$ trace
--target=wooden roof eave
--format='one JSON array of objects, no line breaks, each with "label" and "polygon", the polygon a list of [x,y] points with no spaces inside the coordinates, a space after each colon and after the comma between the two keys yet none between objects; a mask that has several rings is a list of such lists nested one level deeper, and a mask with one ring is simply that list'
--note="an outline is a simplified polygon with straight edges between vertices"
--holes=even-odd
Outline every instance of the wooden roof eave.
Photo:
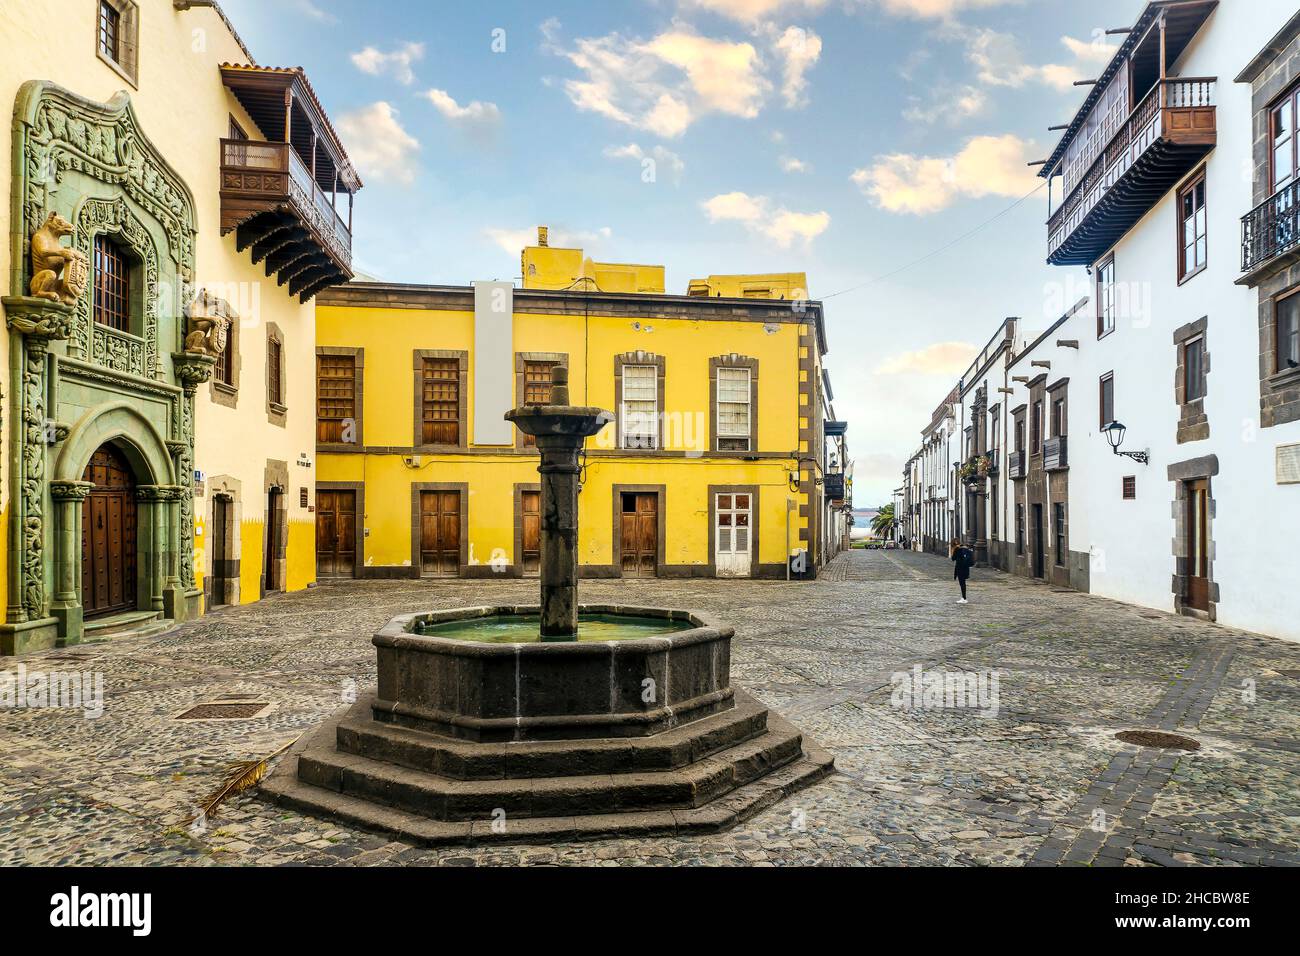
[{"label": "wooden roof eave", "polygon": [[338,171],[341,184],[346,192],[355,193],[363,184],[344,147],[301,67],[287,68],[275,68],[223,63],[220,68],[224,85],[239,98],[240,90],[290,92],[297,106],[303,112],[316,134],[319,147],[323,146],[331,162]]}]

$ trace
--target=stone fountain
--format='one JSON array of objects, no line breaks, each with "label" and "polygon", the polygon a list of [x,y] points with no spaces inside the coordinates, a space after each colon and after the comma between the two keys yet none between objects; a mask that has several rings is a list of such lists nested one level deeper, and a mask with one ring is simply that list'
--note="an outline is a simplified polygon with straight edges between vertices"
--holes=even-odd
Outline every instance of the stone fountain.
[{"label": "stone fountain", "polygon": [[263,784],[263,794],[283,805],[427,844],[526,842],[717,831],[732,825],[833,771],[833,759],[790,725],[730,683],[730,642],[735,630],[687,610],[578,604],[578,496],[582,445],[613,419],[607,410],[569,405],[567,368],[553,370],[551,404],[517,407],[505,417],[536,440],[541,459],[540,604],[485,606],[399,615],[376,634],[378,687],[299,740]]}]

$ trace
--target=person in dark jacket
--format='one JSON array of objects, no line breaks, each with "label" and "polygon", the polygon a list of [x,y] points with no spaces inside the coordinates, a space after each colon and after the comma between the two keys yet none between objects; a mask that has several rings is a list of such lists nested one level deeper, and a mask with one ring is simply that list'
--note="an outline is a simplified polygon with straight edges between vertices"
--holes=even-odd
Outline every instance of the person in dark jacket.
[{"label": "person in dark jacket", "polygon": [[961,596],[957,603],[962,604],[968,604],[967,593],[967,582],[969,578],[971,569],[975,562],[975,556],[971,549],[961,544],[959,538],[953,538],[950,545],[950,557],[954,564],[954,576],[960,585]]}]

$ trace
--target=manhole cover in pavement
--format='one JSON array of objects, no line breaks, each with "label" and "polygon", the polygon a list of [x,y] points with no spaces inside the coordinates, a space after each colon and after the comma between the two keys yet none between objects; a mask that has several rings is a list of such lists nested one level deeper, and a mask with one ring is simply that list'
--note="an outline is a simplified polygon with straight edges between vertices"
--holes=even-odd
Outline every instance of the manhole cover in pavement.
[{"label": "manhole cover in pavement", "polygon": [[262,716],[270,710],[271,704],[267,702],[238,700],[205,702],[195,705],[176,715],[175,720],[214,720],[249,719]]},{"label": "manhole cover in pavement", "polygon": [[1139,746],[1166,749],[1176,749],[1188,751],[1198,751],[1202,745],[1197,741],[1180,735],[1155,731],[1138,730],[1117,733],[1115,737],[1122,742],[1133,744]]}]

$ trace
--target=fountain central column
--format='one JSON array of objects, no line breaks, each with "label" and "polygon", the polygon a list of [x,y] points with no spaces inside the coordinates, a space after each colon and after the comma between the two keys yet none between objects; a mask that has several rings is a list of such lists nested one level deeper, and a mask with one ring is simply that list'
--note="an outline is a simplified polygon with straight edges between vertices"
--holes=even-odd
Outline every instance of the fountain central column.
[{"label": "fountain central column", "polygon": [[578,626],[578,501],[580,470],[579,456],[586,438],[597,433],[614,418],[610,413],[602,409],[569,405],[568,367],[556,365],[552,370],[552,385],[549,404],[522,406],[507,413],[505,417],[525,433],[535,437],[541,460],[538,470],[541,478],[540,577],[541,637],[555,639],[575,639]]}]

